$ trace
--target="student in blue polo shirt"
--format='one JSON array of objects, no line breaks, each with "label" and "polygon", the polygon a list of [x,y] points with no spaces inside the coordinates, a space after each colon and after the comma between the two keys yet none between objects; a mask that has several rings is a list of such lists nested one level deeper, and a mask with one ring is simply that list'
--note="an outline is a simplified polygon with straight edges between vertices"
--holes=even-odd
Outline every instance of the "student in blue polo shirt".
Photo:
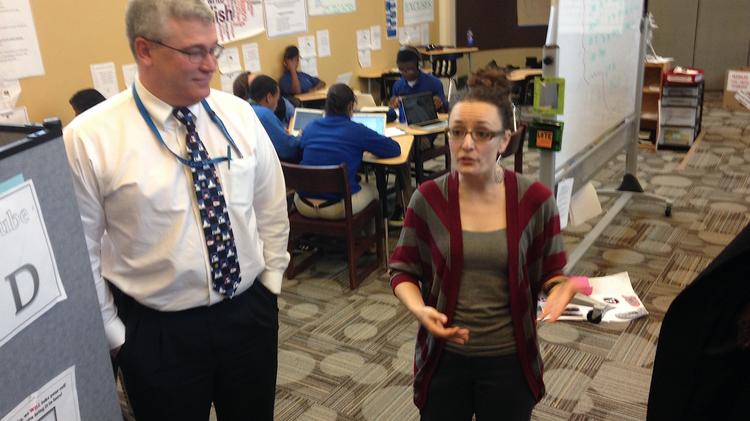
[{"label": "student in blue polo shirt", "polygon": [[271,77],[264,75],[259,75],[254,78],[249,87],[250,102],[252,107],[270,138],[280,160],[295,163],[299,161],[300,157],[300,138],[288,134],[281,122],[274,113],[280,98],[280,91],[277,82]]},{"label": "student in blue polo shirt", "polygon": [[[419,67],[420,57],[419,53],[415,48],[408,46],[404,46],[397,52],[397,66],[402,76],[399,80],[394,83],[389,104],[391,108],[398,109],[399,105],[399,97],[414,94],[431,91],[437,112],[448,112],[448,103],[445,96],[443,86],[440,80],[433,75],[422,72]],[[404,115],[400,115],[399,118],[401,122],[405,121]]]},{"label": "student in blue polo shirt", "polygon": [[280,79],[279,84],[281,88],[282,95],[289,96],[307,92],[315,90],[322,89],[326,84],[318,78],[297,70],[300,62],[300,56],[299,49],[295,46],[291,45],[285,48],[283,59],[284,73]]},{"label": "student in blue polo shirt", "polygon": [[[243,71],[237,75],[233,83],[233,94],[247,101],[250,101],[249,89],[249,85],[258,74],[253,74],[249,71]],[[275,115],[282,121],[283,125],[288,125],[295,112],[295,106],[287,99],[282,96],[278,103],[277,107],[274,111]]]}]

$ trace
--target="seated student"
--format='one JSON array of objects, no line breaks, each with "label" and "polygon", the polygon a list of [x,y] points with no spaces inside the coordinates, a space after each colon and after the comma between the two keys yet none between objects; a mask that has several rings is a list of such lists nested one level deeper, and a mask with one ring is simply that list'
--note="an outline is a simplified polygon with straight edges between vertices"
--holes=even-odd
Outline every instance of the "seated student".
[{"label": "seated student", "polygon": [[[397,156],[401,153],[399,144],[391,139],[383,136],[361,124],[351,121],[356,100],[352,89],[344,84],[333,84],[328,92],[325,107],[325,117],[315,120],[308,124],[301,137],[302,157],[301,164],[318,166],[346,164],[352,195],[352,211],[356,213],[363,210],[378,194],[370,185],[360,186],[357,180],[357,172],[361,164],[363,153],[367,151],[381,157],[389,158]],[[307,196],[303,194],[303,198],[296,194],[294,199],[296,207],[301,214],[308,217],[327,219],[340,219],[344,217],[344,206],[340,196],[333,194],[317,196]]]},{"label": "seated student", "polygon": [[281,89],[282,95],[289,96],[325,88],[326,84],[318,78],[310,75],[304,72],[298,71],[300,60],[300,56],[299,49],[295,46],[290,45],[285,49],[283,57],[283,64],[285,71],[279,81]]},{"label": "seated student", "polygon": [[[249,71],[243,71],[235,79],[233,83],[233,92],[235,96],[242,98],[246,100],[250,100],[249,87],[250,84],[256,76]],[[294,114],[295,106],[290,101],[283,97],[282,97],[273,113],[287,126]]]},{"label": "seated student", "polygon": [[276,108],[280,98],[280,92],[277,82],[271,77],[264,75],[260,75],[255,77],[249,87],[248,91],[250,98],[250,103],[272,142],[280,160],[290,162],[298,162],[300,153],[300,138],[288,134],[281,122],[273,113]]},{"label": "seated student", "polygon": [[[437,112],[448,112],[448,103],[445,96],[443,86],[439,79],[432,75],[422,72],[419,67],[420,57],[419,53],[415,48],[408,46],[404,46],[397,52],[397,65],[402,77],[393,84],[389,106],[395,109],[399,108],[399,97],[414,94],[431,91]],[[404,116],[400,114],[399,118],[401,122],[405,121]]]},{"label": "seated student", "polygon": [[92,88],[84,89],[77,92],[70,98],[69,102],[74,110],[76,116],[80,115],[80,114],[98,104],[106,99],[100,92]]}]

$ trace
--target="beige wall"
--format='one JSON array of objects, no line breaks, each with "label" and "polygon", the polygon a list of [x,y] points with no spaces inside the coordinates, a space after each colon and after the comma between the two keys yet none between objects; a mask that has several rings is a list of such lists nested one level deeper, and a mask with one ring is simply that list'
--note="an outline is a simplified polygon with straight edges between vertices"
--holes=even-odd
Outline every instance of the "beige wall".
[{"label": "beige wall", "polygon": [[[22,92],[18,106],[27,106],[31,122],[38,122],[47,117],[58,115],[66,125],[73,117],[73,112],[68,103],[70,96],[79,89],[93,86],[90,73],[90,64],[114,61],[120,89],[125,89],[120,66],[134,62],[127,44],[124,25],[124,11],[128,0],[80,0],[73,2],[54,0],[35,0],[31,4],[46,75],[21,80]],[[377,24],[381,26],[382,40],[382,49],[372,53],[373,68],[381,69],[394,66],[398,40],[387,40],[385,36],[384,0],[358,0],[356,13],[336,15],[308,17],[308,34],[312,34],[321,29],[329,29],[332,56],[318,59],[318,67],[321,78],[330,84],[335,81],[336,75],[350,71],[355,75],[351,83],[356,89],[358,82],[356,76],[360,68],[357,60],[356,31]],[[262,72],[277,77],[281,74],[281,54],[286,45],[297,44],[297,39],[302,33],[270,39],[264,34],[225,45],[230,47],[252,42],[259,43]],[[438,40],[439,11],[436,6],[435,21],[430,24],[431,39]],[[220,88],[219,74],[214,76],[213,87]],[[399,10],[400,24],[404,14]],[[403,8],[403,2],[399,2],[399,7]]]}]

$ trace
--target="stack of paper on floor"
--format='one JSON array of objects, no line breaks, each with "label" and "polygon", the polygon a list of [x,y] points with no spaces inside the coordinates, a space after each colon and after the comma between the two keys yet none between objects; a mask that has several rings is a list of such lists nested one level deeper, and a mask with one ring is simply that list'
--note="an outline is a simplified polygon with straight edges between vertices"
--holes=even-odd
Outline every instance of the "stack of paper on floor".
[{"label": "stack of paper on floor", "polygon": [[[592,289],[591,298],[601,302],[602,306],[607,305],[607,310],[603,313],[602,322],[625,322],[648,315],[648,312],[633,289],[627,272],[623,272],[608,276],[588,278]],[[587,320],[586,315],[593,307],[575,304],[570,304],[558,320]],[[545,298],[540,298],[538,304],[539,309],[544,308]]]}]

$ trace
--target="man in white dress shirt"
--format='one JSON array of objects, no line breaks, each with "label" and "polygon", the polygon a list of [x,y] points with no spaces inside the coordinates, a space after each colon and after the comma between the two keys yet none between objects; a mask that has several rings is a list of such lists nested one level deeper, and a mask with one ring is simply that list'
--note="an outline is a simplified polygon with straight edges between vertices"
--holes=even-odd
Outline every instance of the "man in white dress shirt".
[{"label": "man in white dress shirt", "polygon": [[[125,386],[137,420],[207,420],[212,402],[220,420],[273,419],[277,361],[278,317],[277,296],[289,258],[286,250],[289,230],[283,174],[272,143],[247,102],[209,87],[222,48],[217,42],[213,13],[202,0],[131,0],[126,13],[127,35],[139,69],[134,85],[72,121],[64,130],[64,140],[73,176],[106,333],[112,353],[122,369]],[[116,301],[103,278],[107,279],[124,294]],[[102,253],[102,237],[108,234],[107,253]]]}]

